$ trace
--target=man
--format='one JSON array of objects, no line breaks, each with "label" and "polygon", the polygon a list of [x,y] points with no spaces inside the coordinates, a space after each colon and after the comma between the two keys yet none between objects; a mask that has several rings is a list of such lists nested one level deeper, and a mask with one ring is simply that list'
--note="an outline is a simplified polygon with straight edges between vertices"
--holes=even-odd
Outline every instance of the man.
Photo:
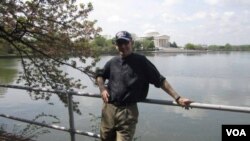
[{"label": "man", "polygon": [[[161,88],[177,101],[176,102],[182,106],[187,107],[191,102],[190,100],[179,96],[175,90],[171,86],[165,78],[160,74],[155,66],[143,55],[137,54],[132,52],[132,46],[133,42],[131,34],[126,31],[121,31],[116,34],[116,47],[119,51],[120,55],[113,58],[107,62],[102,70],[97,71],[97,75],[96,77],[102,98],[104,102],[102,112],[101,126],[100,133],[102,141],[132,141],[135,131],[139,113],[138,112],[137,104],[136,103],[145,99],[147,95],[149,87],[149,83],[155,85],[155,87]],[[108,84],[109,85],[105,86],[105,80],[108,79]]]}]

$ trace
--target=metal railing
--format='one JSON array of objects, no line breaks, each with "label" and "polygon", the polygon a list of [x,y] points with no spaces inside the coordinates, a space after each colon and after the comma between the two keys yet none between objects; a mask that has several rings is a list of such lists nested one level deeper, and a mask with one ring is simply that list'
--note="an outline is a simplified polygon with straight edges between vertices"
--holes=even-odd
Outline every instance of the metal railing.
[{"label": "metal railing", "polygon": [[[8,115],[4,114],[0,114],[0,117],[2,117],[18,121],[31,124],[40,126],[56,130],[63,131],[75,134],[87,136],[95,138],[100,138],[100,136],[101,135],[90,132],[86,132],[78,130],[75,130],[69,129],[65,127],[55,125],[51,125],[43,123],[38,122],[25,119],[21,118]],[[71,138],[72,140],[72,137]],[[74,140],[74,137],[73,138]]]},{"label": "metal railing", "polygon": [[[10,119],[28,123],[53,129],[63,131],[69,132],[71,137],[71,141],[75,141],[75,134],[77,134],[91,137],[96,138],[100,138],[100,136],[101,135],[90,132],[86,132],[78,130],[75,129],[74,122],[74,118],[72,101],[72,97],[73,95],[78,96],[84,96],[89,97],[100,98],[100,95],[98,94],[89,93],[76,91],[70,90],[49,89],[47,88],[34,88],[25,86],[13,85],[6,85],[0,84],[0,87],[18,89],[32,91],[39,91],[44,92],[57,93],[66,94],[68,98],[68,102],[69,122],[70,127],[69,129],[55,125],[50,125],[33,121],[3,114],[0,114],[0,117],[2,117]],[[189,105],[189,109],[190,108],[208,109],[213,110],[227,111],[234,112],[246,113],[250,114],[250,107],[233,106],[223,105],[208,104],[202,103],[194,102]],[[175,101],[165,100],[149,99],[147,99],[143,101],[143,103],[156,104],[161,105],[180,106]]]}]

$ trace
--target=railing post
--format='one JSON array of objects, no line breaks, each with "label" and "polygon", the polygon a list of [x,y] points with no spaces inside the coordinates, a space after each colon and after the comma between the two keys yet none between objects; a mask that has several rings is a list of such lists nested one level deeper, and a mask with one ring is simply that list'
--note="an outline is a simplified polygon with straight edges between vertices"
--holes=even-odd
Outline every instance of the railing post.
[{"label": "railing post", "polygon": [[71,141],[75,141],[75,133],[74,120],[73,105],[72,98],[72,94],[71,93],[67,93],[68,101],[68,105],[69,119],[70,131]]}]

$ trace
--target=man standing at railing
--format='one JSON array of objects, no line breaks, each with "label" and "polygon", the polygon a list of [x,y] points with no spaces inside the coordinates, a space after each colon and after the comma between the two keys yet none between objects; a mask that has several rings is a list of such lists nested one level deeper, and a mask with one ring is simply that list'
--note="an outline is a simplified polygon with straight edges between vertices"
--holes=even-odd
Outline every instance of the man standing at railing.
[{"label": "man standing at railing", "polygon": [[[100,131],[102,141],[132,141],[135,131],[139,113],[138,112],[137,102],[143,101],[146,97],[149,89],[149,84],[154,84],[156,88],[161,88],[172,97],[174,98],[176,102],[182,106],[187,107],[191,102],[190,100],[180,96],[171,86],[165,78],[165,77],[161,75],[155,66],[143,55],[133,53],[132,48],[133,40],[131,34],[126,31],[121,31],[116,34],[116,47],[121,55],[114,57],[106,63],[103,69],[97,71],[97,75],[96,77],[102,98],[104,102],[102,110],[101,128]],[[105,80],[108,79],[108,84],[109,85],[105,86]]]}]

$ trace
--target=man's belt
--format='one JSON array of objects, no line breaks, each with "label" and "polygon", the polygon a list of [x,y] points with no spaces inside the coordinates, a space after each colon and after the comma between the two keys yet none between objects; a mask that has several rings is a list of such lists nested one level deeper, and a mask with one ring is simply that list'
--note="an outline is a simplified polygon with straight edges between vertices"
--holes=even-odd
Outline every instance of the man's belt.
[{"label": "man's belt", "polygon": [[137,103],[133,102],[129,102],[131,103],[125,102],[111,102],[109,103],[115,105],[113,106],[122,107],[134,105]]}]

